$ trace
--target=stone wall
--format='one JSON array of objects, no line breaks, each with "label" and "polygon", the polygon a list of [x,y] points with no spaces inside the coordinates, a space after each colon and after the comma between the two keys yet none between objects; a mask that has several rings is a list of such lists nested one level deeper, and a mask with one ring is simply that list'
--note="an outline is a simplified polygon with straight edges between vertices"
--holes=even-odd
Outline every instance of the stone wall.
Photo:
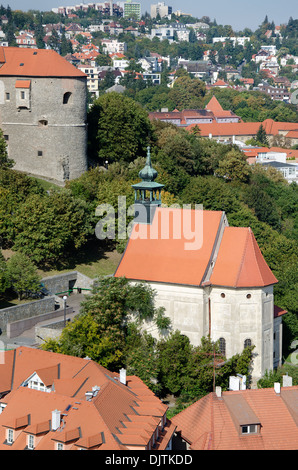
[{"label": "stone wall", "polygon": [[[64,310],[58,310],[52,311],[48,313],[41,314],[25,319],[25,318],[18,321],[13,322],[7,324],[7,338],[14,338],[20,335],[24,332],[32,328],[36,325],[42,322],[63,316],[64,314]],[[66,308],[66,316],[73,312],[73,308]]]},{"label": "stone wall", "polygon": [[7,331],[7,325],[14,322],[30,318],[31,317],[39,316],[42,314],[54,311],[56,303],[55,300],[55,296],[48,296],[42,299],[6,308],[0,310],[0,327],[3,333]]},{"label": "stone wall", "polygon": [[66,292],[73,288],[76,293],[78,288],[85,289],[91,289],[94,281],[90,278],[77,271],[71,271],[69,272],[60,274],[48,277],[41,279],[46,289],[53,294],[68,293]]},{"label": "stone wall", "polygon": [[[7,141],[9,157],[15,161],[14,169],[37,176],[60,182],[78,177],[87,170],[87,155],[86,98],[87,86],[85,77],[67,78],[47,78],[37,77],[31,78],[31,87],[25,90],[26,98],[20,107],[19,94],[23,91],[15,87],[16,77],[2,77],[0,84],[0,124]],[[62,102],[67,92],[70,97],[66,103]]]}]

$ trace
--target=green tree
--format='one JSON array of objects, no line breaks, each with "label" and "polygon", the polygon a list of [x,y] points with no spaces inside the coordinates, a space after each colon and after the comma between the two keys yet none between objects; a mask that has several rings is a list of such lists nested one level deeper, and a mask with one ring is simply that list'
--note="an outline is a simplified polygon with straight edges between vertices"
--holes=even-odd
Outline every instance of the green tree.
[{"label": "green tree", "polygon": [[127,162],[133,161],[138,156],[145,156],[147,147],[152,131],[152,127],[147,114],[135,101],[118,93],[112,92],[99,97],[94,103],[88,115],[89,135],[89,153],[90,157],[98,157],[103,164],[107,159],[109,163],[116,161]]},{"label": "green tree", "polygon": [[20,300],[24,297],[23,296],[29,297],[33,294],[39,291],[40,285],[40,278],[37,272],[36,266],[34,264],[27,256],[22,253],[15,253],[12,257],[8,259],[7,264],[7,274],[13,289],[16,291]]},{"label": "green tree", "polygon": [[246,160],[245,156],[240,152],[234,149],[233,149],[225,155],[225,158],[220,161],[218,168],[215,172],[216,175],[226,178],[228,180],[234,181],[245,182],[249,181],[250,176],[251,172],[249,165]]},{"label": "green tree", "polygon": [[161,311],[154,307],[154,293],[150,286],[140,284],[133,286],[124,278],[109,277],[97,280],[92,293],[82,304],[80,313],[70,325],[66,327],[58,340],[48,342],[44,345],[44,349],[75,355],[81,357],[87,356],[112,370],[117,370],[126,362],[127,342],[132,322],[136,324],[135,329],[145,320],[158,321]]},{"label": "green tree", "polygon": [[0,128],[0,170],[3,169],[12,168],[14,164],[14,161],[8,158],[7,147],[7,146],[6,142],[4,138],[3,132]]},{"label": "green tree", "polygon": [[62,265],[67,262],[69,257],[73,255],[78,249],[86,243],[90,234],[95,232],[91,224],[91,216],[88,205],[83,200],[74,198],[69,191],[65,190],[54,191],[41,197],[34,194],[30,196],[21,204],[17,208],[13,215],[14,231],[15,231],[14,242],[14,249],[20,251],[28,256],[39,266],[45,266]]},{"label": "green tree", "polygon": [[256,141],[262,144],[263,145],[267,146],[268,145],[268,141],[266,132],[262,124],[261,124],[257,132],[256,137]]},{"label": "green tree", "polygon": [[1,252],[0,253],[0,297],[3,296],[8,288],[9,288],[11,284],[9,278],[6,262]]}]

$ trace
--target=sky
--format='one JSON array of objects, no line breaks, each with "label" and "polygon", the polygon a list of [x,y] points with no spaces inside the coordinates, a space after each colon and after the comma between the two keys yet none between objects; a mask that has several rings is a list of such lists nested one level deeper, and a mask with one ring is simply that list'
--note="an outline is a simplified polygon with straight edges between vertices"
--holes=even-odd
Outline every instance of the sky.
[{"label": "sky", "polygon": [[[180,10],[193,16],[199,18],[207,15],[212,21],[216,18],[217,24],[226,25],[231,25],[236,32],[242,30],[246,27],[253,30],[257,29],[267,15],[270,22],[274,21],[276,25],[287,23],[290,17],[294,19],[298,19],[298,0],[250,0],[246,1],[242,0],[213,0],[209,3],[208,1],[197,2],[193,0],[165,0],[164,3],[172,7],[174,11]],[[26,11],[30,9],[45,11],[49,11],[53,8],[60,6],[68,6],[83,3],[95,2],[105,0],[64,0],[1,0],[1,4],[5,7],[10,6],[12,10],[18,10]],[[150,5],[162,0],[135,0],[141,3],[142,13],[146,12],[150,13]]]}]

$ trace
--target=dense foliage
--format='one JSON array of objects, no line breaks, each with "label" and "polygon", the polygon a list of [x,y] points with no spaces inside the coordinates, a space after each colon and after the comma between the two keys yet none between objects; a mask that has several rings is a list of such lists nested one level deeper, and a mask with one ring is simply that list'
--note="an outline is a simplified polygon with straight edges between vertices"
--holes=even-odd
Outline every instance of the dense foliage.
[{"label": "dense foliage", "polygon": [[137,375],[157,394],[162,397],[171,394],[179,398],[180,405],[191,402],[212,391],[215,377],[217,384],[227,389],[230,375],[238,373],[247,375],[250,369],[253,348],[248,348],[240,355],[234,356],[227,361],[219,352],[217,344],[213,344],[208,338],[203,338],[200,347],[193,347],[187,338],[178,331],[174,331],[158,340],[148,333],[142,333],[141,328],[143,322],[153,321],[162,334],[165,327],[170,328],[170,323],[163,315],[163,311],[154,307],[154,292],[147,284],[130,285],[124,277],[99,279],[91,295],[83,302],[81,313],[63,331],[59,340],[49,340],[42,346],[46,350],[83,357],[87,356],[113,371],[117,371],[123,366],[127,369],[127,373]]}]

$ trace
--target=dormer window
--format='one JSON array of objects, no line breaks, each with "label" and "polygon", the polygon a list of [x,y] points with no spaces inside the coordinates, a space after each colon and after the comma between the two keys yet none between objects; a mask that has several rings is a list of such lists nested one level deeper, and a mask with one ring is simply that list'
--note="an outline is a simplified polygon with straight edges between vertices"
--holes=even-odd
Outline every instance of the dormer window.
[{"label": "dormer window", "polygon": [[27,445],[28,449],[33,450],[34,448],[34,435],[30,434],[29,436],[28,434],[28,438]]},{"label": "dormer window", "polygon": [[252,425],[242,426],[241,429],[241,433],[244,434],[256,434],[258,431],[258,426],[255,424],[250,424]]},{"label": "dormer window", "polygon": [[14,433],[13,429],[8,429],[7,432],[7,443],[11,445],[12,443],[13,445],[14,439]]}]

